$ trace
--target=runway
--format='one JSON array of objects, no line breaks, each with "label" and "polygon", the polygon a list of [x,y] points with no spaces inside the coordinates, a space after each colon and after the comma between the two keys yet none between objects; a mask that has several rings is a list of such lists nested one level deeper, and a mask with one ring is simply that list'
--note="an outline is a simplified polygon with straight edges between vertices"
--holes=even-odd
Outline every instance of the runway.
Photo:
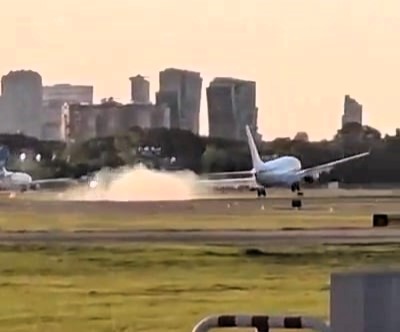
[{"label": "runway", "polygon": [[153,243],[248,245],[294,245],[372,243],[400,243],[400,228],[370,228],[372,213],[380,212],[391,213],[399,213],[399,195],[384,192],[379,195],[369,192],[349,191],[343,196],[323,196],[323,191],[309,191],[310,197],[302,198],[305,205],[301,211],[294,210],[288,206],[288,198],[278,197],[265,200],[238,198],[222,196],[218,199],[181,201],[132,202],[33,200],[27,198],[14,200],[0,199],[1,216],[0,223],[0,244],[62,244],[87,245]]},{"label": "runway", "polygon": [[304,245],[327,244],[345,244],[358,243],[362,244],[371,243],[381,244],[388,243],[400,243],[400,229],[363,229],[350,228],[346,229],[320,229],[298,230],[254,230],[250,231],[238,230],[160,231],[87,231],[65,232],[46,231],[14,232],[0,232],[0,244],[56,244],[95,245],[119,243],[169,243],[218,244],[247,245],[251,244],[264,245]]}]

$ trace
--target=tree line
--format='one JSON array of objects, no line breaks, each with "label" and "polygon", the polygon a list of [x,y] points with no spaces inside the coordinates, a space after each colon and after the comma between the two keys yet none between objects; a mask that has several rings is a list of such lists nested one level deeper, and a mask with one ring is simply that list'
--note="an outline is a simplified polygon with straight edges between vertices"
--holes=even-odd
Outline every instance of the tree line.
[{"label": "tree line", "polygon": [[[186,130],[157,128],[145,130],[140,128],[132,128],[128,133],[118,136],[98,138],[79,143],[52,142],[39,140],[21,135],[0,135],[0,144],[9,146],[12,156],[7,167],[14,170],[22,169],[31,172],[34,177],[72,177],[77,178],[105,167],[116,167],[136,164],[140,162],[157,169],[161,168],[173,170],[178,169],[189,169],[198,174],[207,173],[247,170],[252,168],[247,142],[197,136]],[[339,180],[345,183],[387,183],[400,182],[400,174],[398,170],[400,163],[400,135],[382,137],[376,129],[356,124],[349,124],[337,132],[333,139],[315,142],[286,138],[278,138],[272,141],[258,144],[259,151],[264,160],[283,155],[293,155],[300,159],[304,168],[341,158],[352,154],[370,151],[370,156],[337,167],[329,174],[321,176],[321,181]],[[26,152],[30,158],[22,163],[17,156],[22,152]],[[40,162],[34,161],[32,155],[41,154]]]}]

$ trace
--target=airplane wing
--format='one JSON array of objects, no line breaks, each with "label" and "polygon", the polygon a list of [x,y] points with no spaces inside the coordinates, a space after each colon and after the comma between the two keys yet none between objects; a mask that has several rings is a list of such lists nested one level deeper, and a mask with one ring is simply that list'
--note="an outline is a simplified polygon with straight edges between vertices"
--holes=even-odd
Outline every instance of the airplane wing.
[{"label": "airplane wing", "polygon": [[206,179],[198,180],[200,184],[208,186],[215,188],[233,188],[244,187],[255,188],[259,187],[253,175],[250,177],[237,178],[217,179]]},{"label": "airplane wing", "polygon": [[244,171],[238,171],[226,172],[222,172],[208,173],[204,175],[209,176],[217,176],[215,177],[224,176],[234,176],[239,175],[246,176],[251,176],[254,174],[254,170],[248,170]]},{"label": "airplane wing", "polygon": [[45,186],[48,185],[58,185],[56,184],[63,185],[61,184],[67,185],[72,184],[76,184],[78,183],[77,180],[76,180],[69,178],[51,178],[47,179],[41,179],[33,180],[31,183],[31,185],[35,186],[39,186],[39,187],[43,185]]},{"label": "airplane wing", "polygon": [[298,171],[297,174],[298,175],[302,177],[311,176],[317,176],[322,173],[331,171],[334,167],[340,164],[345,163],[349,161],[361,158],[366,156],[370,154],[370,152],[365,152],[360,154],[359,154],[348,157],[330,162],[325,164],[319,165],[309,168]]}]

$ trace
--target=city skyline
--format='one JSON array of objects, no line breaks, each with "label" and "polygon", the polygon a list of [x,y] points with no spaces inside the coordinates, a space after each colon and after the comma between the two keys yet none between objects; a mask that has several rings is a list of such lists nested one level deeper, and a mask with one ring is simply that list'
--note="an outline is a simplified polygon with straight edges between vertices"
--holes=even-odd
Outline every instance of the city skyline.
[{"label": "city skyline", "polygon": [[[7,11],[0,12],[0,30],[2,59],[0,63],[0,72],[5,74],[11,70],[30,69],[40,72],[44,85],[63,83],[94,85],[94,101],[111,96],[124,102],[130,98],[129,76],[140,74],[148,77],[151,83],[151,101],[158,88],[158,71],[168,67],[181,68],[200,72],[203,78],[200,118],[200,134],[208,133],[207,108],[205,89],[214,76],[228,76],[257,82],[257,105],[259,109],[259,130],[265,139],[287,136],[293,137],[298,131],[306,131],[312,141],[332,137],[340,126],[343,109],[343,96],[349,93],[363,105],[365,123],[377,128],[383,133],[393,134],[400,118],[396,111],[398,106],[397,89],[400,79],[400,51],[397,40],[400,36],[400,4],[393,0],[388,0],[381,4],[371,1],[346,1],[324,2],[311,0],[294,2],[287,0],[277,2],[253,0],[246,2],[232,0],[229,7],[219,0],[182,2],[175,0],[165,3],[153,0],[146,1],[122,0],[117,1],[99,0],[96,7],[75,0],[54,2],[44,0],[32,3],[27,0],[18,0],[7,5]],[[110,12],[116,19],[110,25]]]}]

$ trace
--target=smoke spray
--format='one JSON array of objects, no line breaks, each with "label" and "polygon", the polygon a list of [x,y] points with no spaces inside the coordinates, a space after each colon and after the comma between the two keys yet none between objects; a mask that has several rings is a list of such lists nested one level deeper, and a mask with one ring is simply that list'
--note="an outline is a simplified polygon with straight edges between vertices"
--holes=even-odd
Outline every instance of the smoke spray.
[{"label": "smoke spray", "polygon": [[83,185],[76,188],[69,189],[63,193],[61,198],[67,200],[94,201],[146,201],[187,200],[203,198],[208,196],[208,192],[207,188],[199,183],[199,178],[192,171],[161,171],[148,169],[144,166],[140,165],[133,167],[125,167],[114,170],[110,170],[104,169],[95,174],[94,179],[88,184]]}]

